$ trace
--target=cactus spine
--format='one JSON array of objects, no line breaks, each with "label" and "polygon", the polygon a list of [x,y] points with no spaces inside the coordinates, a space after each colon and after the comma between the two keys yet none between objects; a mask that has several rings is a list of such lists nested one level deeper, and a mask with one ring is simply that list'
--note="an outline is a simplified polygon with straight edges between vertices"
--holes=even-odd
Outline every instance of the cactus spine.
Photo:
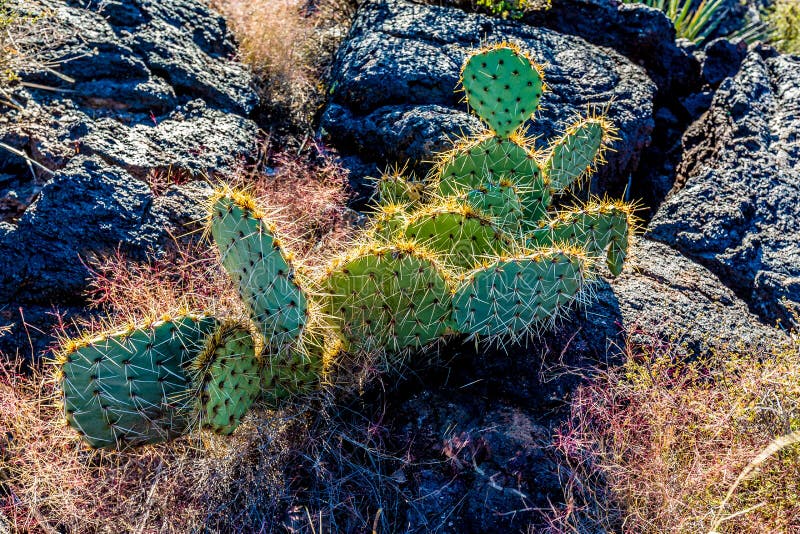
[{"label": "cactus spine", "polygon": [[411,348],[417,349],[437,340],[445,333],[449,325],[450,309],[450,290],[449,275],[439,264],[434,254],[412,241],[399,241],[391,245],[363,245],[352,250],[329,266],[323,278],[323,283],[329,295],[327,313],[331,316],[348,350],[398,352]]},{"label": "cactus spine", "polygon": [[196,410],[201,428],[209,429],[218,434],[228,435],[238,427],[242,418],[260,393],[260,370],[262,366],[257,354],[256,343],[246,326],[236,322],[228,322],[223,325],[207,339],[204,349],[197,356],[192,365],[195,376],[193,382],[197,390],[196,394],[197,402]]},{"label": "cactus spine", "polygon": [[281,241],[275,237],[274,225],[267,223],[263,215],[258,211],[252,198],[242,193],[222,190],[212,200],[210,219],[211,234],[219,249],[222,264],[238,286],[239,294],[250,312],[252,320],[258,325],[265,340],[272,345],[283,345],[295,342],[301,337],[309,312],[307,299],[298,282],[290,258],[282,247]]}]

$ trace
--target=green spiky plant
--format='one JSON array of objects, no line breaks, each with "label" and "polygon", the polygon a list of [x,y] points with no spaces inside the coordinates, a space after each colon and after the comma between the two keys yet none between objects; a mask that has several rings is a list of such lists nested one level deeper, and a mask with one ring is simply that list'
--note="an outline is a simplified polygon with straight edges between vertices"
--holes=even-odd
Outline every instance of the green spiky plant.
[{"label": "green spiky plant", "polygon": [[250,317],[244,321],[187,314],[65,344],[58,361],[67,421],[93,447],[118,447],[167,440],[197,426],[225,435],[234,431],[257,396],[271,407],[294,395],[312,394],[340,366],[340,355],[379,354],[390,365],[409,352],[423,350],[455,335],[498,342],[517,339],[553,326],[571,309],[590,297],[591,282],[603,260],[613,276],[622,270],[633,225],[632,208],[627,204],[596,201],[568,211],[553,213],[553,198],[590,175],[614,138],[614,130],[602,116],[591,115],[577,121],[544,152],[537,152],[521,132],[545,89],[541,69],[515,45],[501,42],[470,55],[461,72],[467,102],[488,127],[485,132],[456,143],[425,180],[406,179],[398,169],[383,176],[376,186],[379,199],[373,218],[349,250],[334,258],[317,274],[296,268],[274,226],[249,195],[222,186],[209,201],[208,232],[219,250],[221,263],[232,279]]},{"label": "green spiky plant", "polygon": [[147,444],[166,440],[182,434],[191,424],[193,399],[187,394],[191,387],[189,368],[196,355],[203,349],[206,338],[220,326],[214,317],[183,314],[149,321],[141,325],[130,325],[120,330],[68,341],[58,359],[58,376],[63,394],[65,419],[90,446],[98,448]]},{"label": "green spiky plant", "polygon": [[551,0],[478,0],[472,5],[480,10],[502,18],[521,19],[528,11],[540,11],[550,9],[551,5]]},{"label": "green spiky plant", "polygon": [[724,0],[702,0],[698,3],[693,0],[622,0],[626,3],[640,3],[662,11],[673,23],[678,37],[687,39],[696,43],[701,43],[709,37],[724,18],[725,11]]},{"label": "green spiky plant", "polygon": [[[578,120],[546,150],[538,153],[523,133],[524,123],[533,115],[546,88],[541,69],[514,44],[502,43],[474,52],[462,67],[461,80],[469,105],[489,129],[457,143],[454,149],[442,155],[428,178],[420,201],[382,197],[378,207],[379,235],[383,240],[411,239],[435,253],[457,283],[453,287],[452,332],[493,339],[511,339],[551,326],[568,308],[587,297],[587,284],[596,273],[595,260],[604,259],[611,274],[618,275],[622,270],[634,221],[631,206],[618,202],[597,201],[560,213],[552,213],[553,198],[591,175],[616,133],[604,117],[593,114]],[[402,189],[401,180],[393,172],[379,182],[378,189],[381,193],[384,180],[392,182],[394,190]]]}]

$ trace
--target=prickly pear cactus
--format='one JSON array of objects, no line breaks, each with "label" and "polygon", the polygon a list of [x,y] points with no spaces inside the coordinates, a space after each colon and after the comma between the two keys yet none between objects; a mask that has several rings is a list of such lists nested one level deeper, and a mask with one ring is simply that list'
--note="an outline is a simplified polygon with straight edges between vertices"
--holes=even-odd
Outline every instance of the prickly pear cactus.
[{"label": "prickly pear cactus", "polygon": [[429,250],[437,254],[442,263],[456,269],[470,269],[486,256],[496,256],[508,252],[512,248],[513,240],[500,226],[493,223],[489,215],[471,208],[469,205],[456,202],[447,202],[442,204],[425,207],[410,216],[407,221],[403,233],[405,237],[413,242],[421,243]]},{"label": "prickly pear cactus", "polygon": [[183,434],[191,422],[193,405],[191,377],[187,371],[194,358],[202,349],[207,337],[218,328],[218,321],[212,317],[186,314],[91,337],[87,337],[67,342],[57,360],[66,421],[93,448],[120,448],[164,441]]},{"label": "prickly pear cactus", "polygon": [[471,55],[464,64],[461,74],[467,102],[498,136],[507,138],[521,126],[535,111],[544,89],[543,78],[540,68],[516,47],[507,45],[487,48]]},{"label": "prickly pear cactus", "polygon": [[261,400],[269,407],[278,408],[284,400],[303,395],[312,395],[327,378],[328,372],[342,348],[341,342],[334,337],[322,334],[314,336],[306,334],[301,343],[288,350],[267,352],[266,361],[261,373]]},{"label": "prickly pear cactus", "polygon": [[261,393],[260,380],[260,372],[263,365],[257,354],[255,341],[246,326],[237,322],[227,322],[209,337],[202,352],[194,360],[192,366],[197,403],[196,410],[200,427],[224,435],[231,434],[239,425],[246,412]]},{"label": "prickly pear cactus", "polygon": [[[554,197],[589,176],[603,160],[603,153],[614,139],[615,130],[602,116],[593,114],[577,121],[545,151],[537,152],[522,127],[533,116],[545,88],[542,70],[514,44],[503,43],[485,48],[467,58],[460,76],[469,106],[488,127],[487,131],[457,142],[452,150],[440,156],[424,190],[409,188],[410,181],[397,168],[380,179],[376,187],[381,201],[365,236],[377,246],[392,252],[388,259],[363,248],[352,251],[347,261],[329,270],[326,286],[331,298],[328,314],[336,318],[349,350],[381,350],[394,351],[423,346],[455,331],[484,339],[511,339],[552,326],[571,308],[585,300],[586,290],[603,258],[613,276],[621,273],[633,221],[632,208],[622,203],[597,202],[558,214],[550,212]],[[452,295],[452,308],[443,308],[444,292],[435,293],[435,315],[420,315],[419,304],[427,303],[420,294],[405,302],[385,296],[398,292],[391,278],[419,278],[413,269],[441,270],[444,284]],[[410,272],[398,266],[408,258],[391,248],[404,240],[423,246],[437,267],[412,264]],[[415,340],[408,339],[406,325],[413,314],[418,321]],[[419,329],[424,323],[431,326],[424,334]]]},{"label": "prickly pear cactus", "polygon": [[519,199],[522,204],[524,219],[530,223],[535,222],[543,218],[551,201],[551,190],[532,150],[524,144],[524,140],[519,135],[513,138],[501,138],[490,133],[458,142],[454,149],[441,157],[436,169],[437,196],[449,197],[498,184],[502,181],[508,182],[527,193]]},{"label": "prickly pear cactus", "polygon": [[498,259],[492,262],[488,262],[468,275],[453,297],[453,319],[459,331],[474,336],[514,338],[553,325],[576,303],[582,298],[585,283],[589,280],[591,263],[582,250],[552,248]]},{"label": "prickly pear cactus", "polygon": [[612,130],[603,117],[593,116],[580,120],[568,128],[564,136],[555,142],[552,146],[545,167],[546,174],[553,189],[559,191],[567,188],[582,177],[590,175],[595,165],[602,163],[603,145],[609,141]]},{"label": "prickly pear cactus", "polygon": [[490,183],[480,186],[461,195],[458,199],[474,210],[487,216],[491,222],[505,231],[515,235],[519,233],[523,219],[523,207],[521,201],[521,191],[513,182],[501,178],[497,184]]},{"label": "prickly pear cactus", "polygon": [[534,247],[550,246],[556,243],[580,243],[589,254],[599,259],[605,256],[607,266],[612,275],[616,276],[621,273],[627,253],[630,230],[630,208],[622,203],[599,202],[595,201],[581,207],[561,213],[540,228],[530,234],[530,245]]},{"label": "prickly pear cactus", "polygon": [[533,116],[545,89],[542,70],[514,44],[503,43],[483,48],[468,58],[460,75],[468,104],[487,126],[485,133],[457,142],[452,150],[438,157],[432,173],[420,182],[396,167],[377,180],[377,211],[350,249],[314,269],[304,266],[302,281],[274,228],[249,195],[223,187],[211,197],[207,228],[250,316],[249,325],[209,317],[186,315],[66,344],[59,365],[67,421],[95,448],[157,442],[184,433],[193,421],[222,435],[233,432],[256,397],[274,408],[292,396],[310,395],[324,384],[339,383],[334,375],[348,360],[342,352],[385,355],[420,350],[456,334],[503,343],[554,326],[568,311],[588,299],[590,284],[603,263],[614,276],[622,270],[634,221],[631,206],[620,202],[596,201],[557,214],[550,206],[559,194],[590,176],[615,138],[615,130],[602,115],[592,114],[573,123],[547,150],[536,151],[523,126]]},{"label": "prickly pear cactus", "polygon": [[424,193],[424,183],[411,178],[407,178],[404,174],[405,168],[396,167],[384,173],[377,181],[376,188],[377,199],[381,205],[396,204],[401,204],[409,206],[418,204],[422,202]]}]

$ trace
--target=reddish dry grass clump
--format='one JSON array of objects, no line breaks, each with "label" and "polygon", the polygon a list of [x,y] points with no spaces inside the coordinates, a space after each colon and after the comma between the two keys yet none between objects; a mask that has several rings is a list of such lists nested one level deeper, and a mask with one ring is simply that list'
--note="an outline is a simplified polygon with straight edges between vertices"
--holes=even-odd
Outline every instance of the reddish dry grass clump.
[{"label": "reddish dry grass clump", "polygon": [[[241,301],[232,282],[220,264],[215,246],[207,241],[175,239],[175,244],[168,253],[145,264],[131,262],[119,253],[100,260],[92,267],[94,274],[89,293],[90,301],[105,312],[113,323],[136,322],[151,314],[173,313],[182,309],[210,311],[221,316],[243,316],[244,312]],[[346,220],[345,202],[347,198],[346,173],[321,147],[316,147],[318,153],[311,159],[286,153],[269,155],[271,166],[261,165],[262,170],[244,170],[230,183],[234,187],[245,189],[255,197],[261,208],[277,226],[281,237],[300,264],[315,268],[348,242],[354,228]],[[90,324],[88,329],[95,330],[101,325]]]},{"label": "reddish dry grass clump", "polygon": [[352,0],[321,0],[317,1],[295,0],[211,0],[212,6],[225,16],[238,43],[241,60],[252,67],[257,78],[260,92],[265,103],[286,118],[303,129],[310,129],[314,113],[322,101],[323,93],[320,76],[329,63],[339,41],[344,36],[345,28],[354,9]]},{"label": "reddish dry grass clump", "polygon": [[315,143],[311,148],[311,159],[286,152],[271,154],[268,149],[264,149],[264,159],[269,161],[271,165],[259,165],[260,171],[240,174],[230,185],[247,190],[256,198],[260,206],[276,224],[282,239],[288,243],[288,248],[297,256],[301,263],[316,267],[328,259],[331,251],[340,249],[353,234],[353,227],[347,220],[347,211],[344,207],[348,197],[347,173],[320,144]]},{"label": "reddish dry grass clump", "polygon": [[[554,532],[582,531],[589,525],[633,533],[754,533],[800,532],[800,447],[792,443],[798,436],[776,443],[781,437],[800,430],[800,342],[754,351],[731,347],[719,349],[689,360],[669,345],[631,350],[623,367],[608,372],[595,382],[579,389],[573,400],[571,420],[558,433],[557,444],[573,471],[567,487],[574,500],[551,515]],[[737,477],[744,471],[748,474],[737,484]],[[766,455],[758,456],[772,444]]]},{"label": "reddish dry grass clump", "polygon": [[63,422],[58,405],[55,385],[46,371],[35,370],[32,375],[19,373],[17,365],[0,360],[0,514],[5,516],[14,532],[97,532],[101,531],[132,532],[184,532],[186,528],[200,523],[204,513],[198,483],[207,468],[198,458],[202,452],[184,443],[150,447],[122,453],[87,450]]}]

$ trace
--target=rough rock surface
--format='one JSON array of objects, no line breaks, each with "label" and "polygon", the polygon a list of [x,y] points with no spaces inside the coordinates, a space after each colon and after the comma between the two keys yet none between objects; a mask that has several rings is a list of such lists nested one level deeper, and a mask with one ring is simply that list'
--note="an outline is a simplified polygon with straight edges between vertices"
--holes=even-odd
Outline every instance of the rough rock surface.
[{"label": "rough rock surface", "polygon": [[791,306],[800,304],[800,140],[800,60],[795,57],[778,55],[771,48],[757,48],[750,51],[737,74],[723,82],[715,95],[709,112],[689,129],[684,137],[684,153],[675,187],[652,221],[649,230],[650,237],[669,244],[708,267],[750,304],[751,309],[769,322],[790,317],[781,299],[786,298]]},{"label": "rough rock surface", "polygon": [[608,106],[608,115],[620,131],[620,139],[593,183],[594,192],[624,188],[629,174],[636,167],[640,151],[647,145],[653,125],[652,104],[656,89],[644,70],[610,49],[601,49],[577,37],[558,34],[549,30],[453,9],[415,4],[405,0],[373,0],[362,6],[332,71],[330,102],[321,119],[321,128],[329,142],[346,155],[358,155],[365,161],[385,166],[387,162],[413,163],[430,159],[431,154],[450,147],[450,141],[461,133],[472,133],[481,127],[478,119],[467,112],[460,93],[456,93],[460,68],[468,53],[483,42],[516,41],[532,54],[536,61],[545,65],[545,80],[550,89],[542,98],[540,111],[529,125],[528,133],[538,137],[539,147],[560,132],[569,120],[589,106]]},{"label": "rough rock surface", "polygon": [[[56,320],[54,310],[71,313],[80,310],[88,272],[86,264],[96,256],[118,250],[138,260],[161,251],[170,234],[184,235],[189,222],[201,218],[200,204],[209,189],[191,178],[231,173],[241,161],[255,155],[257,126],[247,116],[258,102],[248,70],[229,59],[236,53],[223,20],[199,0],[137,0],[122,2],[58,0],[35,0],[16,4],[23,13],[51,13],[46,19],[54,34],[41,36],[58,46],[44,46],[54,67],[48,70],[36,62],[18,74],[26,83],[10,92],[15,105],[4,108],[0,117],[0,142],[26,154],[37,166],[10,151],[0,149],[0,302],[0,326],[13,325],[12,332],[0,337],[0,351],[39,352],[47,341],[48,324]],[[155,195],[148,182],[160,174],[160,183],[180,182],[188,185],[162,185]]]},{"label": "rough rock surface", "polygon": [[443,522],[446,532],[522,532],[529,523],[542,527],[537,509],[547,510],[550,504],[564,502],[561,481],[570,474],[552,450],[553,432],[568,414],[571,391],[591,374],[591,369],[621,362],[625,340],[620,333],[624,328],[633,333],[630,343],[641,344],[670,342],[694,351],[727,342],[736,347],[755,346],[762,341],[781,339],[782,333],[760,323],[741,301],[710,272],[664,244],[640,238],[634,246],[634,258],[619,278],[598,284],[596,301],[556,332],[522,347],[508,346],[508,352],[486,350],[476,351],[468,345],[454,346],[456,364],[437,373],[427,371],[418,375],[424,377],[393,398],[385,413],[394,415],[386,419],[393,450],[406,450],[416,465],[398,474],[414,497],[407,513],[412,532],[427,532]]},{"label": "rough rock surface", "polygon": [[611,0],[553,0],[549,9],[533,11],[523,18],[526,23],[551,29],[561,33],[578,36],[598,46],[611,47],[637,64],[642,65],[662,93],[684,94],[698,84],[698,61],[684,49],[676,45],[674,28],[671,22],[661,11],[637,3],[625,4]]},{"label": "rough rock surface", "polygon": [[[50,89],[18,89],[12,96],[23,108],[4,111],[0,127],[0,141],[26,153],[52,171],[63,167],[78,154],[95,154],[142,179],[150,171],[172,170],[193,173],[229,171],[241,158],[252,153],[255,124],[245,119],[257,102],[248,71],[227,59],[236,52],[227,37],[223,21],[198,0],[181,0],[165,3],[143,0],[123,3],[89,2],[87,7],[78,7],[86,2],[64,2],[56,0],[35,0],[21,8],[35,14],[52,9],[60,37],[58,46],[49,52],[56,67],[51,70],[34,67],[19,73],[27,84],[37,84]],[[0,173],[28,173],[24,160],[5,151],[0,156]]]}]

